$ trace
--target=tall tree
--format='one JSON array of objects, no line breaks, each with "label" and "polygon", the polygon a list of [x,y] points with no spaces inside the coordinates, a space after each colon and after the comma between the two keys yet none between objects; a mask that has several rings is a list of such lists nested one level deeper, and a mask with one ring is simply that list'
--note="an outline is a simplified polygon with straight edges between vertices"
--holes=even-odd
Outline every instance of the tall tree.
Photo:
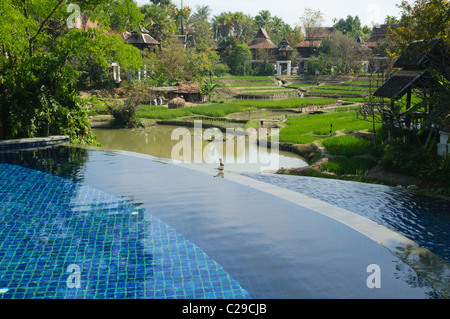
[{"label": "tall tree", "polygon": [[176,28],[175,20],[171,12],[167,9],[161,6],[156,4],[150,5],[143,5],[140,9],[144,17],[143,21],[151,36],[160,42],[165,40],[172,35],[175,34]]},{"label": "tall tree", "polygon": [[402,10],[398,28],[392,29],[389,36],[397,45],[397,53],[401,52],[411,41],[424,39],[441,38],[447,42],[449,41],[450,27],[450,4],[448,0],[417,0],[411,4],[405,0],[398,6]]},{"label": "tall tree", "polygon": [[305,35],[305,37],[313,39],[310,44],[311,46],[311,52],[314,47],[314,39],[317,34],[321,33],[322,24],[324,23],[323,13],[309,8],[305,8],[305,13],[300,19]]},{"label": "tall tree", "polygon": [[241,75],[246,75],[250,72],[251,64],[252,54],[248,46],[244,44],[241,44],[236,46],[229,59],[229,64],[232,74]]},{"label": "tall tree", "polygon": [[[78,74],[76,61],[84,61],[90,59],[103,66],[108,66],[113,60],[125,66],[140,66],[141,58],[138,50],[122,41],[118,35],[111,35],[105,32],[115,22],[117,28],[124,28],[122,15],[133,14],[137,18],[140,13],[132,12],[133,4],[126,0],[90,1],[74,0],[76,1],[51,0],[31,1],[1,0],[0,11],[2,18],[0,32],[0,75],[0,120],[4,138],[30,137],[48,134],[69,134],[72,142],[93,142],[87,115],[79,98],[76,84]],[[89,20],[97,22],[96,28],[85,31],[74,28],[72,22],[85,11]],[[126,10],[132,10],[125,14],[120,9],[122,4],[126,4]]]},{"label": "tall tree", "polygon": [[267,30],[271,29],[272,25],[272,17],[270,11],[266,10],[262,10],[254,17],[255,21],[259,28],[260,27],[261,27]]},{"label": "tall tree", "polygon": [[203,44],[209,47],[213,44],[214,38],[214,34],[212,28],[212,26],[209,21],[209,17],[211,13],[211,10],[209,6],[205,5],[206,6],[196,6],[196,11],[191,17],[189,21],[190,32],[189,35],[189,41],[193,47],[197,47]]},{"label": "tall tree", "polygon": [[323,64],[322,67],[334,67],[335,73],[340,74],[346,74],[344,75],[361,72],[362,64],[361,62],[367,60],[366,52],[360,44],[352,37],[347,34],[343,34],[340,32],[336,32],[332,37],[324,41],[318,51],[322,54],[320,58]]}]

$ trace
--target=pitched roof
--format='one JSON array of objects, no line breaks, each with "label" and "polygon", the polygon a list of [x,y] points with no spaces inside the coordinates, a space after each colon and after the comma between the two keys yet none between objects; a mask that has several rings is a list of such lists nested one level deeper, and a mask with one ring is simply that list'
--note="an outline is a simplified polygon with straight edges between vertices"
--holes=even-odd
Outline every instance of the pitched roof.
[{"label": "pitched roof", "polygon": [[173,87],[177,90],[174,92],[179,93],[187,93],[191,94],[200,93],[199,87],[196,83],[192,82],[179,82]]},{"label": "pitched roof", "polygon": [[296,45],[297,48],[307,47],[311,47],[312,46],[317,47],[328,37],[332,36],[335,30],[333,27],[322,27],[320,28],[313,28],[313,32],[309,32],[309,34],[305,39],[304,41]]},{"label": "pitched roof", "polygon": [[433,59],[437,59],[441,60],[446,58],[445,53],[438,49],[445,43],[441,39],[437,38],[436,39],[415,41],[411,42],[394,63],[394,68],[404,68],[397,72],[390,78],[379,88],[374,93],[375,96],[397,99],[403,96],[409,89],[417,88],[423,90],[428,90],[432,91],[434,86],[436,85],[436,81],[428,70],[428,62]]},{"label": "pitched roof", "polygon": [[274,44],[268,35],[266,30],[264,28],[260,28],[257,34],[253,40],[247,46],[251,49],[257,49],[261,48],[268,49],[274,49],[278,48],[278,46]]},{"label": "pitched roof", "polygon": [[325,40],[323,39],[318,39],[316,40],[305,40],[297,45],[295,46],[298,48],[304,48],[317,47]]},{"label": "pitched roof", "polygon": [[426,76],[427,71],[421,70],[413,70],[411,71],[403,70],[398,71],[373,93],[374,97],[375,96],[387,98],[398,99],[402,97],[408,90],[411,87],[418,83],[420,79]]},{"label": "pitched roof", "polygon": [[381,25],[375,25],[373,28],[371,36],[365,43],[367,47],[372,48],[376,47],[378,41],[385,39],[388,33],[390,28],[395,28],[399,25],[395,24],[383,24]]},{"label": "pitched roof", "polygon": [[285,38],[284,37],[280,43],[279,42],[278,49],[280,51],[293,51],[292,47],[290,46],[289,41]]},{"label": "pitched roof", "polygon": [[141,34],[139,34],[137,30],[133,30],[132,29],[131,34],[124,40],[130,44],[140,44],[155,45],[159,45],[159,42],[149,35],[149,31],[147,29],[143,28],[141,30]]},{"label": "pitched roof", "polygon": [[398,57],[393,66],[396,68],[404,68],[402,67],[413,68],[424,67],[427,62],[427,58],[431,55],[436,48],[443,43],[441,39],[435,38],[437,39],[415,41],[411,42],[406,48],[402,54]]}]

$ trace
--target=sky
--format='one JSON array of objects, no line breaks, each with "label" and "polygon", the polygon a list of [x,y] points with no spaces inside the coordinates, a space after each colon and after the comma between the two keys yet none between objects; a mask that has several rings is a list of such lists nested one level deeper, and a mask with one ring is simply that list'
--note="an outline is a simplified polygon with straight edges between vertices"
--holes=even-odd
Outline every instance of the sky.
[{"label": "sky", "polygon": [[[303,14],[306,7],[317,11],[321,11],[324,15],[324,21],[323,26],[332,26],[334,18],[345,18],[349,15],[355,16],[358,15],[363,25],[370,25],[383,23],[384,19],[387,15],[400,17],[400,10],[396,5],[401,3],[401,0],[320,0],[313,1],[301,0],[277,0],[273,1],[265,0],[183,0],[183,5],[190,7],[194,12],[197,5],[208,5],[212,11],[212,16],[229,11],[234,12],[239,11],[252,16],[256,16],[261,10],[267,10],[271,12],[272,16],[277,16],[283,19],[287,23],[293,26],[300,24],[300,18]],[[139,5],[146,4],[150,2],[149,0],[136,0]],[[180,5],[181,0],[172,0],[173,4]]]}]

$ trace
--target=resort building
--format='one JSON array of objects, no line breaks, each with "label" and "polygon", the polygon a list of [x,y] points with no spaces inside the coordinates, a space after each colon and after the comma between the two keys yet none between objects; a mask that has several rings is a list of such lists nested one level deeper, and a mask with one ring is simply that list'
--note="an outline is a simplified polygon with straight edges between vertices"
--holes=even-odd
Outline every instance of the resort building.
[{"label": "resort building", "polygon": [[[406,134],[409,132],[416,134],[427,120],[431,121],[433,128],[439,130],[446,130],[445,123],[442,123],[442,119],[448,117],[448,107],[439,96],[442,92],[442,85],[436,77],[436,73],[448,80],[448,56],[443,39],[434,39],[426,41],[412,41],[394,63],[393,67],[399,70],[393,75],[380,87],[374,92],[374,96],[391,99],[392,103],[406,96],[406,111],[399,114],[394,114],[389,110],[385,110],[383,116],[383,125],[393,131],[401,130],[402,134]],[[413,112],[413,95],[419,95],[423,97],[424,105],[419,109]],[[426,98],[435,96],[437,98]],[[448,145],[444,146],[448,149]]]},{"label": "resort building", "polygon": [[306,36],[305,40],[295,46],[300,57],[299,72],[303,73],[308,71],[308,61],[311,57],[316,55],[316,49],[321,45],[324,40],[330,37],[334,34],[335,30],[333,27],[325,27],[321,28],[312,28],[306,31]]},{"label": "resort building", "polygon": [[148,30],[142,27],[139,33],[136,29],[131,31],[131,33],[124,41],[134,46],[140,50],[147,50],[150,52],[155,52],[159,50],[160,48],[160,43],[156,40],[150,35]]},{"label": "resort building", "polygon": [[294,51],[290,45],[287,39],[285,38],[277,45],[273,43],[270,37],[267,32],[264,28],[260,28],[254,39],[248,44],[253,56],[252,64],[260,64],[269,63],[273,65],[278,75],[284,74],[289,75],[291,74],[291,56]]},{"label": "resort building", "polygon": [[364,46],[371,50],[375,56],[370,59],[368,71],[376,73],[386,69],[390,63],[391,58],[386,56],[378,52],[377,51],[379,44],[386,40],[389,33],[392,28],[395,28],[399,25],[395,24],[384,24],[380,25],[374,25],[371,36],[364,44]]}]

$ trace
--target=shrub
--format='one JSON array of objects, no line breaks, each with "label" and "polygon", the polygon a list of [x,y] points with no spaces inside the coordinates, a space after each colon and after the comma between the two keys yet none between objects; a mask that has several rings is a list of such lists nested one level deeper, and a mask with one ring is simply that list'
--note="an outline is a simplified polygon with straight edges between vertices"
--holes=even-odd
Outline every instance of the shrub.
[{"label": "shrub", "polygon": [[96,144],[95,137],[92,133],[89,120],[84,103],[77,95],[76,83],[78,74],[60,59],[44,54],[40,54],[23,60],[17,68],[4,73],[3,80],[0,84],[0,112],[1,120],[4,130],[4,137],[8,139],[35,137],[50,135],[68,135],[71,143],[79,143]]},{"label": "shrub", "polygon": [[436,148],[426,149],[421,146],[410,143],[405,143],[400,139],[396,139],[385,145],[382,156],[380,160],[381,165],[388,170],[415,177],[425,179],[443,187],[450,188],[450,162],[449,158],[445,159],[437,155]]},{"label": "shrub", "polygon": [[132,88],[127,93],[127,97],[123,104],[115,101],[113,106],[108,105],[108,109],[110,113],[114,118],[113,125],[120,127],[134,128],[140,125],[139,121],[137,120],[136,113],[138,106],[141,102],[147,96],[142,92],[143,88],[141,86],[137,86]]},{"label": "shrub", "polygon": [[217,63],[213,68],[213,72],[215,76],[224,76],[229,74],[230,73],[230,69],[228,65],[223,63]]}]

